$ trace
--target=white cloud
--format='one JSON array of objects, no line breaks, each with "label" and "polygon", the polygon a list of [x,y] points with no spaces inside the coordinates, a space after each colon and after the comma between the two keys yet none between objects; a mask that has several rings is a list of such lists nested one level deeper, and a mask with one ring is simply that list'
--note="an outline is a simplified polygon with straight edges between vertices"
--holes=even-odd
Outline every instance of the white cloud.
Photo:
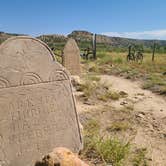
[{"label": "white cloud", "polygon": [[101,33],[104,35],[116,37],[123,37],[127,38],[140,39],[155,39],[166,40],[166,29],[161,29],[163,30],[154,30],[150,31],[134,32],[107,32]]}]

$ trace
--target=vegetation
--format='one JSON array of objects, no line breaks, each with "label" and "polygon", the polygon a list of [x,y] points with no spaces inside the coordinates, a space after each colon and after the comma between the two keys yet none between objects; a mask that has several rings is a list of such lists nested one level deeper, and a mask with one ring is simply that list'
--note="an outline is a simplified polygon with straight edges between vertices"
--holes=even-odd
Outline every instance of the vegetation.
[{"label": "vegetation", "polygon": [[166,94],[166,55],[164,54],[156,54],[155,56],[155,60],[153,63],[151,59],[151,54],[146,53],[145,55],[144,53],[144,59],[142,63],[132,62],[127,62],[126,57],[128,52],[124,53],[106,52],[101,51],[103,52],[98,52],[97,58],[98,56],[98,58],[95,64],[97,67],[94,66],[93,68],[98,68],[98,73],[109,74],[113,74],[123,76],[128,79],[138,79],[143,80],[144,83],[143,88],[152,90],[153,91],[162,94]]},{"label": "vegetation", "polygon": [[126,122],[122,121],[120,122],[115,122],[113,123],[109,126],[107,128],[108,131],[125,131],[130,128],[130,126],[129,122]]},{"label": "vegetation", "polygon": [[133,162],[133,166],[148,166],[147,160],[146,157],[147,149],[145,148],[139,148],[141,149],[136,149],[135,154],[132,161]]},{"label": "vegetation", "polygon": [[[133,142],[134,137],[137,133],[137,125],[135,119],[135,113],[130,110],[116,110],[112,107],[108,106],[103,107],[98,109],[91,112],[84,113],[84,119],[83,123],[84,127],[84,148],[80,156],[84,159],[86,158],[92,164],[102,166],[112,165],[113,166],[121,166],[125,165],[134,166],[148,166],[150,159],[151,158],[147,158],[148,154],[147,153],[147,149],[142,147],[136,146]],[[126,133],[130,135],[132,137],[125,137]],[[110,115],[113,118],[109,119]]]},{"label": "vegetation", "polygon": [[[152,40],[143,40],[131,39],[116,37],[110,37],[98,34],[97,37],[97,51],[104,51],[120,53],[120,52],[124,52],[128,51],[128,47],[130,44],[135,45],[136,48],[139,49],[144,50],[144,52],[149,53],[151,54],[154,41]],[[65,44],[67,40],[67,38],[71,37],[75,39],[77,42],[81,51],[88,47],[92,48],[92,38],[93,34],[89,32],[85,31],[73,31],[73,32],[66,36],[62,35],[54,35],[56,34],[48,35],[43,35],[36,37],[39,39],[45,42],[50,48],[54,50],[59,49],[63,50]],[[155,41],[156,45],[156,52],[159,53],[166,53],[166,41],[158,40]],[[0,44],[8,38],[14,36],[23,35],[21,34],[12,34],[8,33],[0,32]]]},{"label": "vegetation", "polygon": [[82,91],[83,92],[83,96],[81,96],[85,99],[83,100],[98,100],[106,102],[107,101],[110,99],[114,100],[118,100],[120,97],[124,97],[120,95],[119,92],[117,92],[110,90],[110,85],[106,85],[105,83],[101,83],[100,81],[100,77],[99,77],[92,75],[87,75],[84,79],[84,83],[80,84],[77,88],[78,91]]},{"label": "vegetation", "polygon": [[125,143],[117,138],[113,138],[109,137],[103,138],[105,137],[100,136],[99,132],[100,128],[99,122],[93,119],[90,119],[85,126],[84,141],[84,146],[83,156],[84,156],[91,159],[91,160],[95,160],[96,163],[100,163],[101,162],[106,164],[104,165],[110,164],[114,166],[122,166],[123,164],[123,160],[128,156],[130,149],[130,145],[129,143]]}]

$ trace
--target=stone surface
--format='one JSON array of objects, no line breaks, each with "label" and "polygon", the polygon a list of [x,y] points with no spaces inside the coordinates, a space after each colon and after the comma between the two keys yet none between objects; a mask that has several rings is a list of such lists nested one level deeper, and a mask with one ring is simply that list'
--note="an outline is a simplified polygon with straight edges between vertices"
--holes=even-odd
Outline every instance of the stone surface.
[{"label": "stone surface", "polygon": [[72,153],[69,149],[63,147],[60,147],[56,148],[50,153],[45,156],[44,157],[42,161],[43,162],[37,162],[35,166],[88,166],[88,165],[78,158],[78,156]]},{"label": "stone surface", "polygon": [[63,53],[62,63],[65,68],[73,75],[80,75],[81,71],[80,62],[80,51],[75,40],[70,38],[67,42],[64,48]]},{"label": "stone surface", "polygon": [[42,42],[36,39],[29,37],[23,37],[23,36],[9,39],[0,45],[0,166],[33,166],[37,159],[51,151],[54,147],[65,146],[75,152],[78,152],[82,145],[80,130],[76,110],[74,97],[72,92],[70,79],[68,74],[64,68],[54,60],[54,56],[50,49]]}]

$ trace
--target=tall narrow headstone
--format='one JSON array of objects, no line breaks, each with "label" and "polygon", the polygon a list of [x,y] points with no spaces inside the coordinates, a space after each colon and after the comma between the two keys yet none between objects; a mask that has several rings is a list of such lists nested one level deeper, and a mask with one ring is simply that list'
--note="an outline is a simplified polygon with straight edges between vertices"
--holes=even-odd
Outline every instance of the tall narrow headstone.
[{"label": "tall narrow headstone", "polygon": [[80,75],[81,71],[80,64],[80,51],[75,40],[70,38],[67,42],[64,48],[63,53],[62,63],[65,68],[73,75]]},{"label": "tall narrow headstone", "polygon": [[34,166],[35,162],[54,148],[60,146],[66,147],[76,152],[78,152],[82,144],[78,119],[76,111],[75,102],[71,87],[70,79],[68,74],[64,68],[54,60],[54,56],[51,50],[42,42],[36,39],[29,37],[17,37],[9,39],[0,45],[0,166]]}]

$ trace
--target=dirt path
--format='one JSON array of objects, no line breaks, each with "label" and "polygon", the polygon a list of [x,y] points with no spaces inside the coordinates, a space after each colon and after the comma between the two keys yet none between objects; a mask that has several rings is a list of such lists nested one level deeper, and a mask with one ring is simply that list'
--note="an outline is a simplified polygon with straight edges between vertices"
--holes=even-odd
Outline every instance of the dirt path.
[{"label": "dirt path", "polygon": [[142,89],[140,83],[114,76],[110,76],[104,75],[105,76],[101,76],[101,81],[112,85],[112,89],[119,91],[123,91],[127,93],[128,97],[124,99],[120,99],[120,100],[113,103],[111,104],[116,108],[121,107],[124,105],[133,105],[134,109],[133,110],[138,113],[139,114],[137,114],[140,119],[141,123],[140,127],[137,129],[137,133],[133,142],[140,146],[147,147],[148,151],[149,151],[149,155],[152,160],[152,162],[151,162],[153,166],[166,166],[166,100],[162,97],[155,94],[147,90]]},{"label": "dirt path", "polygon": [[[137,126],[137,131],[135,136],[133,140],[133,143],[140,147],[146,147],[148,150],[148,155],[151,161],[152,162],[150,162],[152,166],[166,166],[166,99],[151,92],[147,90],[142,89],[140,83],[118,77],[114,76],[102,75],[101,78],[101,82],[103,82],[110,85],[111,83],[111,89],[113,89],[117,91],[122,91],[128,94],[128,97],[119,99],[120,100],[111,102],[111,106],[112,106],[117,109],[123,108],[125,106],[132,106],[135,113],[141,125]],[[80,112],[89,111],[93,109],[101,107],[101,105],[89,105],[81,103],[81,101],[78,101],[78,109]]]}]

